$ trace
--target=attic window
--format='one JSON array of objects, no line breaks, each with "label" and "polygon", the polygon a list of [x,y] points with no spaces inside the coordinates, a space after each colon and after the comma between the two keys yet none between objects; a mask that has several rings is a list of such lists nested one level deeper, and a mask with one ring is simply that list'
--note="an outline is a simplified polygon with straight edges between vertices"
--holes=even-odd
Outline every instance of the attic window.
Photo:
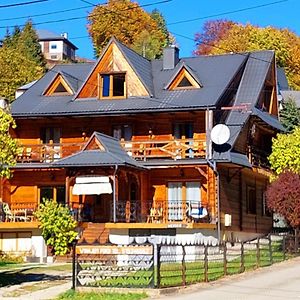
[{"label": "attic window", "polygon": [[184,76],[177,86],[177,88],[192,87],[193,87],[193,86],[189,80],[185,77]]},{"label": "attic window", "polygon": [[111,74],[99,74],[99,98],[125,98],[126,94],[126,83],[125,79],[126,75],[125,73],[113,73]]},{"label": "attic window", "polygon": [[186,89],[194,89],[202,87],[200,85],[188,71],[183,67],[173,80],[169,86],[168,88],[169,90]]},{"label": "attic window", "polygon": [[44,93],[45,96],[62,96],[71,95],[73,94],[72,90],[64,79],[59,73]]}]

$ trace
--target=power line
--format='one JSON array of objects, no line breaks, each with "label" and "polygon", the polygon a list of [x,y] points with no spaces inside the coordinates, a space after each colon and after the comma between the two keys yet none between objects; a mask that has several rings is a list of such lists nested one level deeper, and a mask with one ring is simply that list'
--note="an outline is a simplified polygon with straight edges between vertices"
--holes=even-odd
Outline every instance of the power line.
[{"label": "power line", "polygon": [[8,21],[22,19],[28,19],[30,18],[43,16],[56,14],[79,10],[87,8],[90,8],[94,6],[90,5],[88,6],[83,6],[76,8],[61,10],[60,10],[44,13],[32,15],[23,16],[10,18],[0,19],[0,21]]},{"label": "power line", "polygon": [[12,7],[21,6],[27,5],[34,4],[42,2],[46,2],[50,0],[35,0],[33,1],[24,2],[12,4],[2,5],[0,5],[0,9],[3,8],[8,8]]},{"label": "power line", "polygon": [[171,25],[186,23],[200,20],[217,17],[240,12],[251,10],[264,7],[273,5],[285,2],[287,2],[290,0],[279,0],[281,1],[277,1],[263,4],[249,7],[229,11],[216,14],[209,15],[201,17],[190,19],[183,20],[169,23],[167,23],[168,26]]},{"label": "power line", "polygon": [[[35,26],[38,25],[54,23],[57,23],[71,21],[82,19],[84,19],[87,17],[85,16],[77,16],[79,17],[66,18],[62,19],[45,21],[39,22],[34,22],[31,24]],[[142,5],[135,5],[137,6],[127,8],[120,11],[125,11],[135,9],[140,7],[144,7],[161,4],[173,1],[174,0],[160,0],[162,1],[153,2],[148,4]],[[20,24],[18,25],[4,26],[0,26],[0,29],[7,28],[21,27],[25,26],[24,24]],[[107,8],[106,8],[108,11],[118,15],[122,17],[120,14],[112,11]],[[89,15],[91,16],[98,15],[98,13],[93,13]],[[48,0],[38,0],[41,1],[50,1]]]}]

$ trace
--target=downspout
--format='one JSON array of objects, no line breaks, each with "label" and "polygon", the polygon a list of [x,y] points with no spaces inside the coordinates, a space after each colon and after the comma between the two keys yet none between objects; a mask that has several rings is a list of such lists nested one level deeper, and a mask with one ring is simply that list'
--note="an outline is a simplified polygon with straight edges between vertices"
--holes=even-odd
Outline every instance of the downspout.
[{"label": "downspout", "polygon": [[211,132],[213,125],[213,111],[208,109],[207,107],[206,114],[206,140],[207,146],[206,159],[208,164],[213,170],[216,176],[216,180],[217,188],[216,192],[217,212],[217,235],[219,243],[221,242],[221,228],[220,207],[220,184],[219,173],[217,169],[217,165],[215,160],[213,158],[213,153],[211,136]]},{"label": "downspout", "polygon": [[117,219],[116,216],[116,206],[117,208],[116,203],[116,176],[118,169],[118,165],[115,165],[115,170],[113,176],[113,221],[115,224]]},{"label": "downspout", "polygon": [[208,163],[213,170],[216,176],[216,180],[217,188],[216,192],[217,212],[217,235],[219,243],[221,242],[221,227],[220,208],[220,178],[219,173],[217,169],[217,165],[215,160],[214,159],[212,163],[210,160],[207,160]]}]

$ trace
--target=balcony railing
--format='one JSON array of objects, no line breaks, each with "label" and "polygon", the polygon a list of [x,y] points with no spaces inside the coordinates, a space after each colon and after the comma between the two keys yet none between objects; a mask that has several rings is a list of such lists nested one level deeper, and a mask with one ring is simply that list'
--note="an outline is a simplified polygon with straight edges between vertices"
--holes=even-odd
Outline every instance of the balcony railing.
[{"label": "balcony railing", "polygon": [[266,169],[270,169],[270,164],[268,158],[268,156],[271,154],[266,151],[262,150],[257,147],[253,146],[249,146],[248,149],[248,157],[251,164],[257,167],[260,167]]},{"label": "balcony railing", "polygon": [[175,160],[179,159],[192,158],[205,158],[206,152],[206,140],[205,133],[196,138],[186,139],[175,139],[171,135],[166,137],[164,136],[158,136],[153,138],[139,137],[135,137],[130,141],[121,141],[121,145],[122,145],[129,155],[136,159],[142,160],[155,159],[170,159],[170,158]]},{"label": "balcony railing", "polygon": [[[193,139],[176,139],[171,135],[158,135],[153,137],[145,136],[133,136],[132,141],[127,141],[121,140],[121,145],[129,155],[138,160],[159,159],[174,159],[174,160],[190,158],[205,158],[206,152],[206,139],[205,134],[195,134]],[[50,143],[48,144],[25,144],[20,147],[20,152],[17,158],[18,163],[50,163],[61,158],[64,158],[81,150],[86,143]]]},{"label": "balcony railing", "polygon": [[85,143],[65,143],[61,144],[57,143],[50,143],[48,144],[25,144],[20,147],[20,152],[17,158],[17,162],[26,163],[32,162],[39,163],[37,162],[44,163],[49,163],[64,157],[66,157],[77,152],[81,150]]},{"label": "balcony railing", "polygon": [[[174,225],[178,224],[195,223],[213,223],[213,219],[211,213],[211,208],[203,205],[199,201],[193,200],[188,200],[184,201],[178,200],[163,200],[149,201],[141,203],[139,201],[135,202],[129,201],[119,200],[116,209],[116,223],[157,223]],[[113,216],[113,211],[111,211],[111,216]]]}]

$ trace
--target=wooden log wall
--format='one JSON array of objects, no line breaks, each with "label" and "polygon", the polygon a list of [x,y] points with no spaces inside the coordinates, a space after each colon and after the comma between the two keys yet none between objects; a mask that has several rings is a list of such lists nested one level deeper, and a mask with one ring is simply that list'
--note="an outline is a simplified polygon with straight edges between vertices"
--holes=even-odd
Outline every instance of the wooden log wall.
[{"label": "wooden log wall", "polygon": [[94,131],[97,131],[109,135],[113,135],[113,127],[117,125],[130,125],[132,128],[134,136],[149,136],[149,130],[151,130],[155,138],[156,135],[165,135],[173,133],[173,123],[179,123],[194,122],[194,133],[205,133],[205,117],[204,112],[199,112],[197,113],[187,113],[167,114],[167,113],[151,115],[152,114],[142,114],[134,117],[132,116],[105,117],[65,118],[29,119],[24,120],[24,119],[17,120],[17,128],[14,133],[14,136],[19,139],[20,143],[29,144],[41,144],[40,135],[42,128],[52,127],[61,128],[61,143],[81,143],[86,141],[88,137],[90,137]]},{"label": "wooden log wall", "polygon": [[[234,168],[230,167],[224,167],[220,168],[220,192],[221,214],[221,219],[222,229],[229,231],[240,231],[260,233],[268,233],[272,227],[272,218],[267,216],[263,215],[263,194],[266,188],[268,180],[266,177],[256,173],[249,169],[238,167]],[[254,189],[256,200],[256,214],[249,213],[247,199],[247,187],[250,187]],[[232,219],[232,226],[224,227],[224,214],[230,214]]]}]

